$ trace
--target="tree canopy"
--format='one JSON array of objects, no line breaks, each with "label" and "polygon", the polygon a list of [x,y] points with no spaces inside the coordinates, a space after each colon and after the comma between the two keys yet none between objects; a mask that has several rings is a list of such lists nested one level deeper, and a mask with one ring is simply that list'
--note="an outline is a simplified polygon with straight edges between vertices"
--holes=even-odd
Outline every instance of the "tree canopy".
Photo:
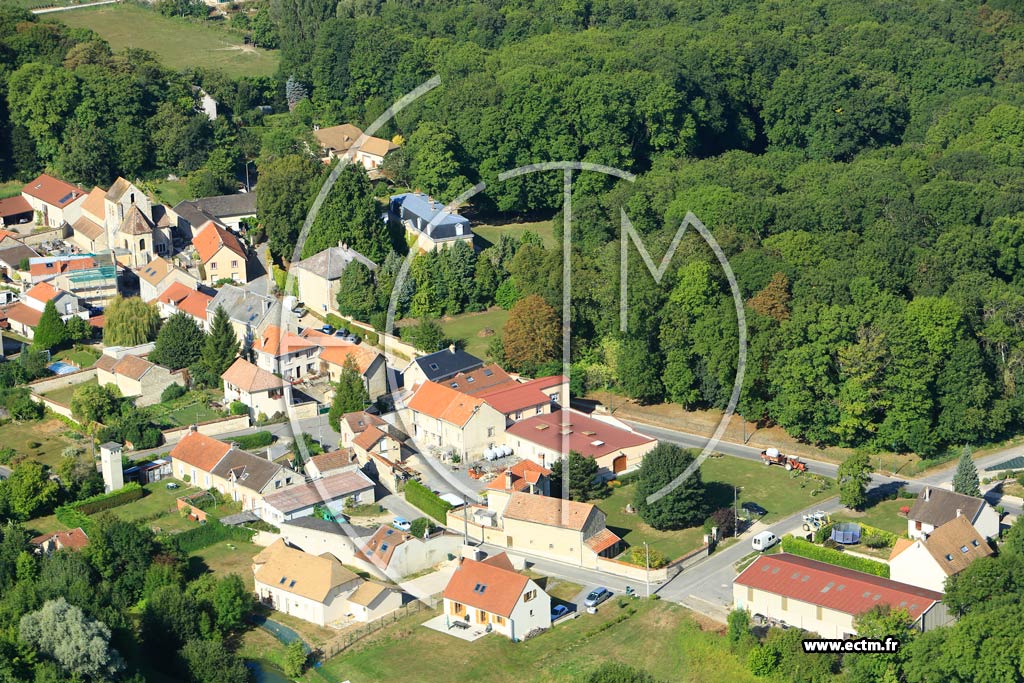
[{"label": "tree canopy", "polygon": [[141,298],[116,296],[110,302],[105,310],[105,320],[103,338],[104,344],[108,346],[134,346],[155,340],[160,324],[160,317],[155,305],[143,302]]},{"label": "tree canopy", "polygon": [[638,480],[633,504],[641,518],[655,529],[662,530],[682,529],[700,524],[706,516],[705,487],[699,468],[678,485],[667,492],[654,502],[649,502],[648,498],[659,493],[684,473],[695,457],[694,452],[685,450],[674,444],[662,442],[645,455],[638,472]]}]

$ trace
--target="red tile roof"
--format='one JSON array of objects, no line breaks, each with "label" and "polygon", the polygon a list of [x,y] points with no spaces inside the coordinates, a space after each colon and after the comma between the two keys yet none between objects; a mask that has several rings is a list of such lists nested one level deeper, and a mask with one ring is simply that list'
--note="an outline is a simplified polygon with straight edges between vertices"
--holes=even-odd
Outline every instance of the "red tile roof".
[{"label": "red tile roof", "polygon": [[576,451],[585,456],[595,458],[616,452],[622,449],[648,444],[654,445],[656,440],[650,437],[590,417],[578,411],[569,409],[562,409],[546,414],[542,414],[521,420],[507,428],[507,433],[536,444],[550,451],[562,452],[563,431],[569,438],[569,450]]},{"label": "red tile roof", "polygon": [[221,376],[222,380],[247,393],[267,391],[283,388],[286,384],[283,379],[253,364],[242,358],[238,358]]},{"label": "red tile roof", "polygon": [[353,359],[361,373],[366,373],[381,354],[378,350],[364,344],[355,344],[311,328],[306,328],[301,336],[322,347],[320,354],[320,360],[342,368],[349,357]]},{"label": "red tile roof", "polygon": [[18,302],[6,309],[7,318],[12,321],[34,328],[39,324],[42,314],[42,312],[32,308],[21,302]]},{"label": "red tile roof", "polygon": [[[541,476],[548,476],[552,474],[550,470],[529,460],[522,460],[503,472],[499,472],[497,477],[488,484],[486,488],[493,490],[508,491],[524,491],[528,489],[530,484],[536,484]],[[511,474],[512,480],[512,487],[508,489],[506,480],[507,474]]]},{"label": "red tile roof", "polygon": [[169,286],[157,297],[157,301],[170,305],[183,312],[197,319],[206,320],[208,307],[213,297],[183,283],[175,282]]},{"label": "red tile roof", "polygon": [[274,356],[281,356],[301,350],[316,347],[317,344],[291,332],[286,332],[276,325],[269,325],[253,344],[254,350]]},{"label": "red tile roof", "polygon": [[407,406],[411,409],[422,414],[439,419],[458,426],[464,426],[483,404],[484,400],[474,397],[468,396],[442,384],[426,381],[414,390],[413,396],[409,399]]},{"label": "red tile roof", "polygon": [[592,504],[516,491],[510,497],[503,512],[505,518],[578,531],[582,531],[596,508]]},{"label": "red tile roof", "polygon": [[464,559],[454,573],[444,591],[443,597],[470,607],[506,617],[510,617],[515,606],[528,584],[529,578],[514,571],[498,565],[498,562],[480,562],[469,559]]},{"label": "red tile roof", "polygon": [[97,264],[94,258],[90,256],[83,256],[53,261],[34,263],[30,264],[30,273],[33,278],[48,275],[56,275],[71,271],[86,269],[96,267]]},{"label": "red tile roof", "polygon": [[62,208],[70,204],[85,194],[81,189],[63,181],[46,174],[42,174],[22,188],[22,192],[40,200],[48,204]]},{"label": "red tile roof", "polygon": [[221,248],[225,247],[234,252],[244,259],[246,255],[244,247],[236,236],[229,231],[222,228],[209,220],[195,235],[192,242],[203,263],[207,263]]},{"label": "red tile roof", "polygon": [[536,387],[527,383],[511,387],[502,387],[496,390],[484,392],[478,395],[490,405],[503,414],[510,416],[517,412],[551,403],[548,395]]},{"label": "red tile roof", "polygon": [[599,531],[585,541],[585,543],[594,553],[599,554],[613,547],[621,542],[621,538],[611,531],[606,528]]},{"label": "red tile roof", "polygon": [[789,554],[760,556],[734,580],[736,584],[753,588],[851,615],[861,614],[880,604],[887,604],[896,609],[906,609],[914,620],[943,598],[941,593]]},{"label": "red tile roof", "polygon": [[519,385],[508,373],[495,363],[491,363],[468,372],[460,372],[444,382],[452,388],[468,395],[479,395],[498,388],[507,388]]},{"label": "red tile roof", "polygon": [[30,213],[32,210],[28,202],[22,196],[18,195],[13,197],[7,198],[0,200],[0,217],[14,216],[25,213]]},{"label": "red tile roof", "polygon": [[206,472],[210,472],[217,464],[231,449],[230,445],[197,432],[190,432],[170,451],[170,456]]},{"label": "red tile roof", "polygon": [[396,549],[404,543],[413,540],[413,536],[383,524],[377,529],[364,546],[356,551],[356,556],[369,562],[382,569],[387,568]]},{"label": "red tile roof", "polygon": [[343,415],[342,418],[348,425],[353,434],[358,434],[365,430],[370,425],[382,427],[387,423],[378,416],[362,411],[354,411]]},{"label": "red tile roof", "polygon": [[369,451],[378,441],[387,437],[385,433],[376,426],[370,425],[354,438],[353,444],[359,447],[365,451]]},{"label": "red tile roof", "polygon": [[310,457],[310,463],[314,464],[321,476],[330,471],[348,466],[352,464],[352,452],[348,449],[342,449],[327,453],[323,453]]},{"label": "red tile roof", "polygon": [[58,549],[80,550],[88,546],[89,540],[86,534],[82,528],[78,527],[70,530],[62,531],[57,531],[35,537],[30,539],[30,544],[40,546],[52,539],[53,539]]},{"label": "red tile roof", "polygon": [[292,487],[264,496],[264,503],[286,514],[319,504],[333,501],[343,497],[350,496],[374,487],[373,482],[357,468],[320,478],[305,484]]},{"label": "red tile roof", "polygon": [[60,294],[61,291],[46,282],[40,282],[32,287],[26,292],[26,296],[41,302],[45,303],[55,298]]}]

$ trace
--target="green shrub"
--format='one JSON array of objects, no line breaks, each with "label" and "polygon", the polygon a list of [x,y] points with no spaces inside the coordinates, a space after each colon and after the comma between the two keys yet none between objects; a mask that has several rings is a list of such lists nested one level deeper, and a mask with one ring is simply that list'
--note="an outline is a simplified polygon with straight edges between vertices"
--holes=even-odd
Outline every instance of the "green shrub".
[{"label": "green shrub", "polygon": [[873,548],[892,547],[896,543],[898,536],[888,531],[862,524],[861,527],[861,542]]},{"label": "green shrub", "polygon": [[226,526],[213,519],[209,519],[206,524],[169,537],[165,540],[165,544],[183,554],[187,554],[202,549],[219,542],[228,541],[246,542],[252,539],[254,531],[239,527]]},{"label": "green shrub", "polygon": [[787,536],[782,539],[782,548],[784,552],[842,567],[871,574],[885,578],[889,578],[889,565],[855,556],[849,555],[833,549],[820,547],[802,539],[791,536]]},{"label": "green shrub", "polygon": [[176,384],[171,384],[164,389],[161,394],[161,402],[170,402],[185,395],[187,391],[184,386]]},{"label": "green shrub", "polygon": [[405,494],[406,501],[443,524],[447,519],[447,512],[452,509],[452,505],[435,494],[428,488],[413,479],[406,483]]},{"label": "green shrub", "polygon": [[627,473],[617,475],[616,480],[620,482],[620,484],[624,486],[633,483],[639,479],[639,470],[634,470]]},{"label": "green shrub", "polygon": [[230,405],[230,414],[234,416],[243,415],[248,414],[249,408],[245,403],[235,400]]},{"label": "green shrub", "polygon": [[69,528],[73,528],[80,527],[89,535],[93,526],[93,521],[85,514],[67,505],[56,507],[55,514],[56,519],[62,524]]},{"label": "green shrub", "polygon": [[70,507],[86,515],[90,515],[141,499],[145,495],[145,491],[137,482],[130,482],[119,490],[97,495],[72,503]]},{"label": "green shrub", "polygon": [[272,444],[274,439],[273,433],[266,431],[260,431],[255,433],[235,437],[231,440],[236,444],[239,449],[246,450],[266,447]]},{"label": "green shrub", "polygon": [[814,542],[820,544],[830,539],[832,530],[834,526],[834,523],[827,523],[814,532]]}]

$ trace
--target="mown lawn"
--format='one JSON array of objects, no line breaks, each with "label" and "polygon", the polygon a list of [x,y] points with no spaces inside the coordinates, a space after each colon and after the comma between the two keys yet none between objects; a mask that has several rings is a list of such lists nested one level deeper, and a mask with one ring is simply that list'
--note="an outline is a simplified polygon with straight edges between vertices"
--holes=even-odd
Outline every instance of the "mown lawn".
[{"label": "mown lawn", "polygon": [[[723,635],[702,631],[687,609],[661,601],[629,601],[624,609],[613,599],[600,608],[596,615],[583,614],[527,641],[515,644],[496,633],[469,643],[419,625],[436,613],[419,613],[399,621],[324,664],[321,670],[329,680],[371,681],[389,683],[417,680],[453,683],[495,683],[515,680],[524,683],[581,683],[592,670],[605,661],[624,661],[650,672],[660,680],[691,682],[718,681],[746,682],[756,680],[738,658],[730,653]],[[619,622],[615,621],[633,607],[637,612]],[[613,622],[608,628],[597,632],[598,627]],[[308,673],[306,680],[321,680]]]},{"label": "mown lawn", "polygon": [[12,180],[4,182],[0,182],[0,199],[3,199],[15,196],[20,194],[24,183],[17,180]]},{"label": "mown lawn", "polygon": [[111,44],[113,49],[140,48],[154,52],[162,63],[171,69],[182,70],[192,67],[219,69],[232,78],[247,76],[270,76],[276,71],[279,59],[278,52],[244,46],[241,36],[209,24],[192,23],[163,16],[155,11],[128,4],[117,4],[58,13],[53,18],[74,27],[91,29]]},{"label": "mown lawn", "polygon": [[904,506],[912,507],[915,501],[911,499],[897,499],[893,500],[881,501],[861,512],[845,510],[832,516],[833,521],[840,521],[855,522],[891,532],[899,536],[905,536],[907,532],[907,518],[899,514],[899,509]]},{"label": "mown lawn", "polygon": [[77,350],[72,349],[63,351],[58,353],[54,356],[54,360],[59,360],[71,363],[78,366],[81,370],[91,367],[98,360],[100,353],[92,349],[81,348]]},{"label": "mown lawn", "polygon": [[61,452],[69,445],[76,445],[84,449],[88,445],[83,441],[70,438],[67,425],[55,419],[20,423],[11,422],[0,427],[0,446],[14,449],[18,454],[26,456],[30,459],[56,469],[62,458]]},{"label": "mown lawn", "polygon": [[224,413],[209,406],[210,401],[223,396],[219,392],[203,391],[196,390],[188,393],[172,401],[151,406],[150,410],[155,423],[163,427],[181,426],[223,417]]},{"label": "mown lawn", "polygon": [[551,249],[558,246],[554,233],[552,220],[535,222],[510,223],[498,225],[485,224],[473,226],[473,231],[489,243],[483,247],[497,243],[501,235],[505,234],[511,237],[521,237],[523,233],[529,231],[540,237],[545,247]]},{"label": "mown lawn", "polygon": [[252,559],[262,548],[250,542],[238,541],[223,541],[190,554],[189,560],[190,572],[194,577],[205,572],[211,572],[219,576],[223,576],[232,573],[240,575],[249,590],[254,590],[254,584],[252,566]]},{"label": "mown lawn", "polygon": [[184,200],[191,199],[186,180],[182,178],[177,180],[163,180],[147,183],[147,187],[164,203],[172,207]]},{"label": "mown lawn", "polygon": [[669,560],[675,559],[700,546],[703,540],[704,530],[701,526],[677,531],[659,531],[645,523],[637,513],[626,513],[626,506],[634,501],[636,485],[632,484],[615,488],[610,496],[604,499],[592,501],[607,515],[606,526],[616,533],[631,547],[641,547],[645,541],[654,549],[658,550]]},{"label": "mown lawn", "polygon": [[[198,492],[198,488],[189,486],[175,479],[165,479],[144,485],[146,493],[144,497],[130,503],[110,509],[111,513],[124,521],[144,521],[149,525],[162,526],[155,521],[158,517],[162,522],[164,517],[175,519],[180,519],[182,523],[179,528],[186,528],[184,521],[177,512],[175,501],[178,497]],[[167,484],[172,482],[180,484],[177,489],[168,489]],[[162,530],[168,531],[166,525]]]},{"label": "mown lawn", "polygon": [[[494,338],[501,336],[503,327],[509,316],[509,311],[495,307],[485,312],[473,313],[467,313],[440,321],[442,327],[446,335],[454,340],[464,340],[466,352],[483,359],[488,359],[487,348]],[[486,328],[493,330],[494,335],[482,336],[478,334]]]},{"label": "mown lawn", "polygon": [[77,389],[91,384],[94,385],[98,384],[98,380],[94,378],[87,381],[74,385],[62,387],[45,393],[44,396],[65,405],[70,406],[73,394]]}]

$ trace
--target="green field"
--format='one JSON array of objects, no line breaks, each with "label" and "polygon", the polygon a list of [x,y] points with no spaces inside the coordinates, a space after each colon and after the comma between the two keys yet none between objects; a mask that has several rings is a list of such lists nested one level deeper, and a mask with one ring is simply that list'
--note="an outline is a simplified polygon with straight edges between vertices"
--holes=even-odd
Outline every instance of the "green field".
[{"label": "green field", "polygon": [[[454,340],[462,340],[465,344],[465,349],[468,353],[483,359],[488,359],[486,351],[488,346],[495,337],[500,337],[502,329],[509,316],[508,311],[496,307],[485,312],[477,313],[467,313],[444,320],[440,322],[445,334]],[[479,332],[488,327],[496,334],[484,337],[479,336]]]},{"label": "green field", "polygon": [[164,180],[146,183],[147,189],[151,190],[161,202],[172,207],[183,201],[191,198],[185,179],[171,180]]},{"label": "green field", "polygon": [[[731,681],[738,683],[758,680],[748,672],[746,664],[729,651],[723,635],[702,631],[686,609],[661,601],[627,601],[625,609],[612,599],[594,615],[584,614],[525,642],[515,643],[494,633],[472,643],[418,625],[436,614],[432,612],[416,614],[396,622],[349,651],[327,661],[319,670],[330,680],[374,681],[380,683],[398,683],[404,681],[444,681],[448,683],[495,683],[513,680],[523,683],[581,682],[597,666],[609,660],[623,661],[651,672],[659,680],[678,682]],[[636,613],[612,624],[634,607]],[[308,673],[303,681],[324,680]]]},{"label": "green field", "polygon": [[485,224],[473,226],[473,232],[488,243],[481,245],[485,248],[496,243],[502,234],[506,234],[512,237],[520,237],[524,232],[531,231],[540,237],[545,247],[554,249],[558,244],[554,235],[552,221],[548,221],[513,223],[494,225]]},{"label": "green field", "polygon": [[234,573],[241,576],[248,589],[252,590],[254,586],[252,567],[252,559],[262,548],[250,542],[236,541],[220,542],[190,554],[189,565],[190,573],[194,576],[209,571],[220,576]]},{"label": "green field", "polygon": [[[58,466],[62,457],[61,453],[68,445],[78,445],[81,449],[86,447],[85,442],[71,439],[67,434],[71,433],[66,424],[55,419],[21,423],[11,422],[0,427],[0,445],[14,449],[18,454],[26,456],[30,459],[53,468]],[[30,444],[40,444],[35,447]]]},{"label": "green field", "polygon": [[9,181],[0,183],[0,199],[12,197],[20,194],[24,183],[16,180]]},{"label": "green field", "polygon": [[58,13],[54,17],[70,26],[91,29],[111,44],[113,49],[140,48],[153,51],[165,66],[177,70],[198,67],[221,70],[230,77],[255,76],[270,76],[276,71],[279,57],[276,52],[245,46],[240,36],[210,25],[203,25],[165,17],[154,11],[127,4],[118,4]]},{"label": "green field", "polygon": [[844,509],[843,511],[832,516],[832,520],[855,522],[887,531],[903,537],[907,534],[907,519],[899,514],[899,509],[904,506],[912,507],[915,501],[910,499],[895,499],[886,501],[881,501],[861,512],[856,512]]},{"label": "green field", "polygon": [[[733,484],[742,488],[737,492],[738,504],[753,502],[767,510],[764,521],[771,524],[795,512],[813,505],[816,500],[824,500],[833,494],[828,492],[811,495],[817,484],[807,475],[793,476],[780,467],[766,468],[758,462],[729,457],[708,458],[701,466],[702,477],[707,486],[712,509],[733,506]],[[626,505],[633,502],[636,485],[630,484],[613,489],[612,495],[602,500],[592,501],[607,514],[607,526],[621,536],[629,546],[636,547],[646,542],[670,559],[675,559],[700,546],[703,540],[704,530],[702,526],[676,531],[659,531],[649,526],[635,513],[626,513]]]}]

